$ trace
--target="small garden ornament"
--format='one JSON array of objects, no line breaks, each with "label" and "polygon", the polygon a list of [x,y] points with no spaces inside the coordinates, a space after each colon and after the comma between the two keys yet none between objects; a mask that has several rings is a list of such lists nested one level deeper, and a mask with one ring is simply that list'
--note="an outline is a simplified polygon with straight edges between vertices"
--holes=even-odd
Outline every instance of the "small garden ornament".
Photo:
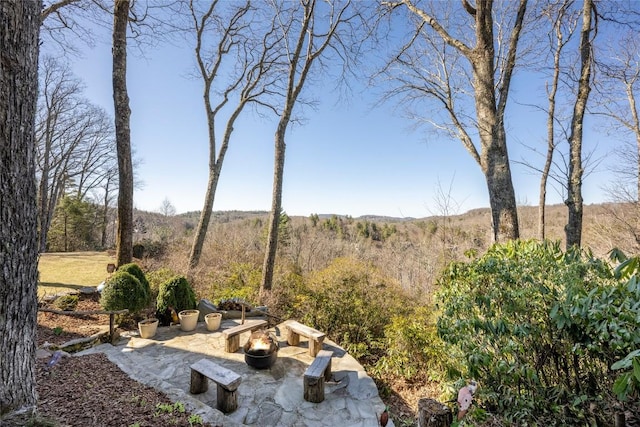
[{"label": "small garden ornament", "polygon": [[467,386],[462,387],[459,391],[457,400],[459,408],[457,419],[460,420],[465,416],[469,409],[472,403],[474,393],[477,389],[477,382],[472,380]]}]

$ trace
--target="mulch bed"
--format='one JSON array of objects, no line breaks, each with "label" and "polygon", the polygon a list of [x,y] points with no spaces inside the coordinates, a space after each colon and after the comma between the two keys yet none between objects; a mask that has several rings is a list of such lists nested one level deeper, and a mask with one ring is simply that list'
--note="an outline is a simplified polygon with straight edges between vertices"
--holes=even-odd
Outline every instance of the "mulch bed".
[{"label": "mulch bed", "polygon": [[[63,357],[51,366],[47,366],[50,358],[37,359],[36,380],[40,415],[60,426],[116,426],[120,427],[137,426],[141,427],[170,426],[194,426],[201,425],[213,427],[209,424],[199,423],[197,418],[186,412],[181,404],[174,404],[165,394],[132,379],[101,353],[76,357]],[[87,337],[109,326],[109,315],[90,315],[78,317],[44,312],[38,312],[38,346],[46,343],[60,345],[73,339]],[[99,294],[80,295],[76,311],[100,310]]]}]

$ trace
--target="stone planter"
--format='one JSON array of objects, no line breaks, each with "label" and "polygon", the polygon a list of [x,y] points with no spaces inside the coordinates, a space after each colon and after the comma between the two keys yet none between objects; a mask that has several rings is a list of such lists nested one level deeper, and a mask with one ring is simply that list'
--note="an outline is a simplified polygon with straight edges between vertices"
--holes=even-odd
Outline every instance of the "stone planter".
[{"label": "stone planter", "polygon": [[139,333],[141,338],[152,338],[156,334],[159,321],[153,317],[152,319],[148,319],[138,322]]},{"label": "stone planter", "polygon": [[195,330],[198,322],[199,310],[183,310],[178,313],[180,320],[180,326],[181,330],[186,332]]},{"label": "stone planter", "polygon": [[219,329],[221,322],[222,318],[222,314],[220,313],[210,313],[204,316],[206,317],[204,318],[206,325],[208,331],[215,331]]}]

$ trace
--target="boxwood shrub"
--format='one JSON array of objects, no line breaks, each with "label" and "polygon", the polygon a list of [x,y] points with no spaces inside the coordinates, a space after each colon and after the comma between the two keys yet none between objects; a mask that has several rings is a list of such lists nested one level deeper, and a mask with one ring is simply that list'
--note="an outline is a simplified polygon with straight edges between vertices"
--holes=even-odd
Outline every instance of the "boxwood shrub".
[{"label": "boxwood shrub", "polygon": [[119,270],[105,281],[105,286],[102,292],[100,302],[102,306],[105,310],[112,310],[114,311],[126,309],[133,313],[137,312],[148,306],[150,302],[149,294],[137,278],[128,272]]}]

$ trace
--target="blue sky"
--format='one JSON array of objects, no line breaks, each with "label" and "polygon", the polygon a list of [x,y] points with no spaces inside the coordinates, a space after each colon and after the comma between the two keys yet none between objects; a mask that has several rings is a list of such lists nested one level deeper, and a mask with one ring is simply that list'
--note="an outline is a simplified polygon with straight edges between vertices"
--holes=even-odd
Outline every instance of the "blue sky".
[{"label": "blue sky", "polygon": [[[332,214],[359,216],[368,214],[401,217],[422,217],[441,214],[435,201],[438,184],[447,194],[451,186],[451,199],[457,213],[489,205],[485,181],[479,167],[457,141],[437,139],[424,128],[412,129],[412,123],[398,115],[393,105],[373,108],[377,95],[356,91],[349,102],[340,101],[330,81],[319,88],[313,88],[314,93],[322,93],[317,110],[305,109],[305,125],[291,127],[288,132],[282,207],[289,215]],[[192,48],[165,45],[145,52],[145,59],[130,53],[128,60],[128,85],[131,108],[131,135],[136,157],[142,161],[136,172],[143,185],[134,192],[134,207],[157,212],[167,198],[180,213],[202,209],[208,174],[208,144],[200,78],[188,77],[194,64]],[[269,210],[271,205],[275,119],[258,118],[247,111],[237,125],[224,163],[213,210]],[[516,75],[509,107],[508,127],[511,160],[519,160],[524,157],[540,166],[542,159],[535,156],[521,144],[544,144],[545,117],[517,104],[514,97],[528,98],[540,89]],[[110,38],[106,37],[81,58],[72,59],[74,72],[86,84],[85,95],[113,115]],[[536,205],[538,198],[539,177],[525,167],[514,164],[512,170],[516,196],[520,204]],[[584,188],[585,204],[605,201],[601,186],[607,178],[603,170],[588,176]],[[561,196],[552,188],[548,189],[548,204],[562,203]]]}]

